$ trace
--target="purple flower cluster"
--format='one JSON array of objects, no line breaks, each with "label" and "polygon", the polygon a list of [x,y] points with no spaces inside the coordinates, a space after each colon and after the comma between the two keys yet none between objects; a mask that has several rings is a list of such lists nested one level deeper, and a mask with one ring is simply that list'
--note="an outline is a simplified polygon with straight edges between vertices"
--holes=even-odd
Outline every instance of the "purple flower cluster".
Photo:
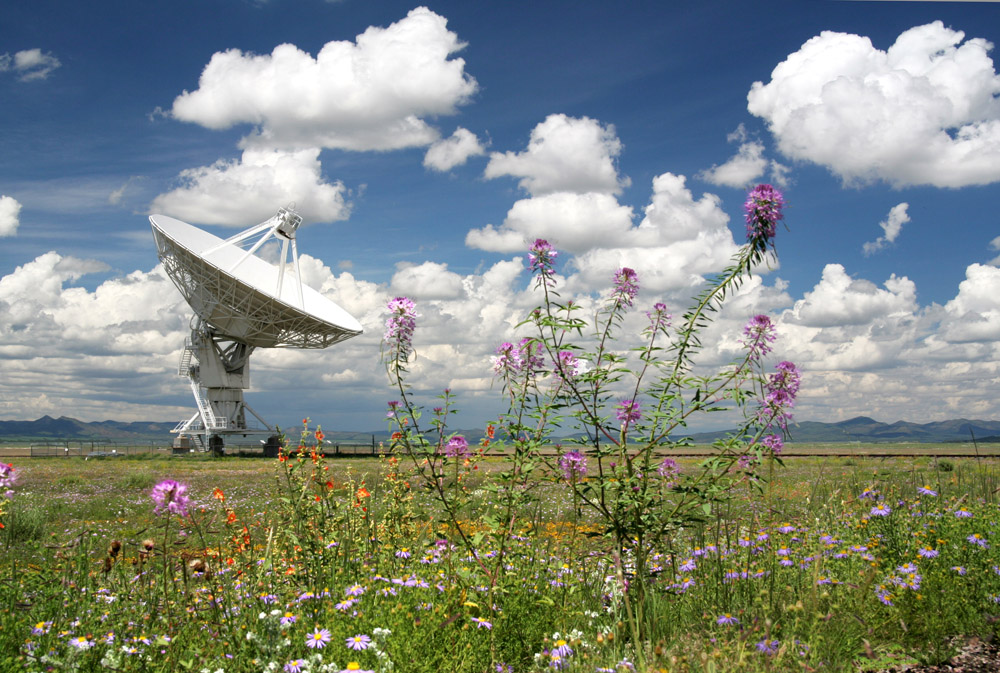
[{"label": "purple flower cluster", "polygon": [[663,459],[657,469],[657,472],[661,478],[667,481],[666,486],[671,487],[675,485],[677,481],[677,477],[681,474],[681,469],[674,459],[668,457]]},{"label": "purple flower cluster", "polygon": [[665,304],[658,302],[654,304],[652,311],[647,311],[646,314],[650,321],[648,329],[651,332],[661,331],[666,329],[670,326],[671,314],[667,312]]},{"label": "purple flower cluster", "polygon": [[616,418],[622,425],[625,428],[632,423],[641,420],[641,409],[640,404],[637,400],[629,399],[624,399],[615,407],[616,411]]},{"label": "purple flower cluster", "polygon": [[533,273],[537,272],[548,284],[549,278],[554,272],[554,263],[559,253],[544,239],[536,239],[534,243],[529,250],[529,268]]},{"label": "purple flower cluster", "polygon": [[491,358],[494,374],[498,376],[513,374],[520,371],[522,364],[521,355],[519,349],[513,344],[509,342],[503,342],[496,350],[496,355]]},{"label": "purple flower cluster", "polygon": [[761,445],[771,452],[772,456],[779,456],[783,448],[783,440],[781,436],[772,434],[762,437],[761,441]]},{"label": "purple flower cluster", "polygon": [[626,267],[622,267],[616,271],[614,278],[614,287],[612,295],[612,301],[627,307],[631,307],[638,292],[639,288],[638,275],[633,269]]},{"label": "purple flower cluster", "polygon": [[155,505],[154,514],[160,514],[165,511],[182,516],[186,516],[190,502],[186,485],[172,480],[164,480],[153,487],[150,496]]},{"label": "purple flower cluster", "polygon": [[775,237],[777,222],[783,219],[783,210],[785,203],[782,193],[768,184],[761,184],[750,191],[744,206],[747,228],[747,240],[756,247],[763,248]]},{"label": "purple flower cluster", "polygon": [[559,465],[565,479],[570,482],[577,481],[585,476],[587,472],[587,463],[586,458],[579,450],[572,450],[563,454],[559,459]]},{"label": "purple flower cluster", "polygon": [[444,455],[451,458],[464,458],[468,453],[468,442],[462,435],[454,435],[447,443],[444,448]]},{"label": "purple flower cluster", "polygon": [[508,341],[503,343],[496,349],[496,355],[492,357],[493,369],[495,375],[507,378],[517,374],[525,373],[532,376],[544,367],[543,346],[540,342],[533,341],[529,338],[524,338],[516,346]]},{"label": "purple flower cluster", "polygon": [[581,362],[573,352],[569,351],[560,351],[557,356],[557,368],[555,374],[556,377],[564,381],[570,381],[581,372]]},{"label": "purple flower cluster", "polygon": [[0,463],[0,488],[4,489],[12,487],[18,478],[18,471],[12,466],[14,464]]},{"label": "purple flower cluster", "polygon": [[12,466],[14,464],[0,463],[0,492],[0,497],[4,497],[8,499],[12,498],[14,494],[12,488],[16,481],[19,475],[19,471]]},{"label": "purple flower cluster", "polygon": [[766,390],[762,411],[778,422],[781,427],[786,427],[787,421],[791,419],[790,410],[794,407],[795,401],[801,382],[801,375],[798,369],[792,362],[783,361],[776,365],[776,372],[769,376],[765,386]]},{"label": "purple flower cluster", "polygon": [[395,297],[389,301],[387,305],[390,315],[386,322],[386,330],[384,334],[384,341],[389,342],[393,351],[401,358],[406,358],[409,354],[412,347],[412,339],[416,324],[417,315],[414,302],[410,299],[405,297]]},{"label": "purple flower cluster", "polygon": [[770,344],[776,340],[776,333],[775,326],[767,315],[760,314],[753,317],[744,327],[741,342],[749,351],[749,359],[758,360],[772,351]]}]

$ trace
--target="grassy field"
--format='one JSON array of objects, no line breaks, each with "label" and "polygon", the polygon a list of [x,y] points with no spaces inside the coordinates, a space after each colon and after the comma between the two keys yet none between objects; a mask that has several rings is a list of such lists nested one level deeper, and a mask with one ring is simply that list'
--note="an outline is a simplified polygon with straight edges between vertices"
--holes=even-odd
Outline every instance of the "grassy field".
[{"label": "grassy field", "polygon": [[[630,576],[627,559],[610,555],[595,519],[577,508],[557,479],[538,480],[536,506],[502,548],[478,533],[494,512],[490,484],[506,465],[501,458],[479,460],[460,486],[469,494],[464,524],[479,546],[470,554],[404,467],[386,459],[213,459],[205,456],[17,459],[18,478],[2,518],[0,581],[0,670],[243,671],[627,671],[858,671],[917,661],[942,661],[952,654],[958,637],[991,636],[1000,618],[999,462],[994,459],[874,459],[859,455],[845,458],[789,458],[760,494],[750,490],[651,555],[644,643],[631,642],[620,595]],[[187,485],[187,511],[154,513],[152,488],[167,478]],[[698,458],[679,459],[681,470],[694,470]],[[504,560],[497,574],[489,563],[500,554]]]}]

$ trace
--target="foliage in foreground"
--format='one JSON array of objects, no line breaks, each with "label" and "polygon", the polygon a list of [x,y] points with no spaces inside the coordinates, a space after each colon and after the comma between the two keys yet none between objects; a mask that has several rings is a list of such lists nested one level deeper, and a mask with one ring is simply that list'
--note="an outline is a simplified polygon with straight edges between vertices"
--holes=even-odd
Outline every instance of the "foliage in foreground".
[{"label": "foliage in foreground", "polygon": [[[114,537],[113,529],[94,537],[88,523],[56,535],[50,548],[31,540],[11,541],[12,525],[2,531],[5,556],[0,593],[0,666],[3,670],[246,671],[566,671],[632,670],[635,663],[618,584],[616,562],[585,536],[598,526],[574,518],[573,503],[553,489],[539,495],[544,505],[527,529],[511,536],[502,594],[494,594],[495,606],[486,606],[487,580],[473,556],[442,536],[439,526],[422,515],[422,491],[390,460],[364,479],[340,474],[305,444],[282,455],[275,468],[283,490],[261,513],[231,501],[223,491],[193,493],[181,484],[160,482],[144,507],[149,528],[134,537]],[[969,485],[928,469],[917,482],[911,470],[894,480],[860,472],[822,478],[824,490],[775,500],[780,520],[749,499],[705,526],[686,530],[675,552],[648,549],[648,629],[652,654],[640,670],[855,670],[865,663],[947,659],[949,635],[982,636],[995,632],[1000,588],[996,502],[966,495]],[[487,472],[474,482],[473,512],[491,507],[484,488],[495,475]],[[486,544],[475,555],[488,558],[498,550]]]}]

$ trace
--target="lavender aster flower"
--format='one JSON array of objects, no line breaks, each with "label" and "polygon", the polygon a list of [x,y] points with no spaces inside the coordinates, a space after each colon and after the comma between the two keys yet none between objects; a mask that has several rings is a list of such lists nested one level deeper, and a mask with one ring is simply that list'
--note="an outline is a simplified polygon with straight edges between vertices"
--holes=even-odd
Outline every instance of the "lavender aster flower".
[{"label": "lavender aster flower", "polygon": [[784,218],[782,213],[785,203],[782,193],[768,184],[760,184],[748,193],[748,197],[744,205],[747,227],[747,239],[755,248],[762,250],[772,241],[776,234],[776,223]]},{"label": "lavender aster flower", "polygon": [[763,654],[769,654],[767,655],[775,654],[778,650],[780,646],[780,640],[774,639],[764,639],[756,643],[756,649]]},{"label": "lavender aster flower", "polygon": [[321,649],[327,645],[332,640],[332,636],[329,630],[316,628],[313,633],[307,636],[306,641],[307,647],[315,649]]},{"label": "lavender aster flower", "polygon": [[985,538],[982,537],[978,532],[967,537],[967,541],[974,545],[978,546],[985,549],[990,548]]},{"label": "lavender aster flower", "polygon": [[720,625],[735,625],[739,624],[739,620],[733,616],[729,613],[725,613],[716,619],[716,623]]},{"label": "lavender aster flower", "polygon": [[917,493],[926,496],[935,497],[939,494],[930,488],[930,487],[925,485],[917,489]]},{"label": "lavender aster flower", "polygon": [[940,555],[938,551],[928,546],[926,546],[918,550],[918,555],[924,558],[934,558]]},{"label": "lavender aster flower", "polygon": [[154,513],[159,514],[165,510],[184,517],[191,502],[186,494],[187,490],[187,485],[171,480],[164,480],[153,487],[150,497],[155,502]]},{"label": "lavender aster flower", "polygon": [[571,482],[583,478],[587,472],[587,465],[586,458],[579,450],[572,450],[562,455],[559,459],[559,465],[566,480]]},{"label": "lavender aster flower", "polygon": [[363,634],[359,634],[346,639],[345,643],[348,648],[353,650],[360,651],[367,649],[371,646],[371,638],[367,635]]},{"label": "lavender aster flower", "polygon": [[887,516],[892,512],[891,508],[887,505],[883,503],[878,505],[870,510],[870,515],[873,516],[883,517]]},{"label": "lavender aster flower", "polygon": [[749,359],[758,360],[772,351],[770,344],[776,340],[776,329],[768,315],[759,314],[753,317],[744,327],[741,342],[749,351]]},{"label": "lavender aster flower", "polygon": [[340,673],[373,673],[375,671],[367,669],[362,669],[360,664],[353,661],[348,663],[345,669],[342,669]]},{"label": "lavender aster flower", "polygon": [[303,659],[293,659],[286,663],[283,668],[285,673],[302,673],[307,664]]},{"label": "lavender aster flower", "polygon": [[574,652],[569,643],[565,639],[559,638],[553,645],[552,652],[564,658],[571,656]]}]

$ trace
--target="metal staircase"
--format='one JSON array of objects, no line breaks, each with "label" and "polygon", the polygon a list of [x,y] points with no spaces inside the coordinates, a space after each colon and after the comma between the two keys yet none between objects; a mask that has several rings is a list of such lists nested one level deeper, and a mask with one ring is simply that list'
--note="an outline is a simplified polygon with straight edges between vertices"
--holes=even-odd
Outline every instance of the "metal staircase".
[{"label": "metal staircase", "polygon": [[205,430],[212,432],[227,429],[227,419],[216,415],[211,405],[205,397],[199,384],[192,378],[190,384],[198,406],[199,411]]},{"label": "metal staircase", "polygon": [[194,357],[195,350],[190,339],[186,339],[184,348],[181,354],[178,370],[178,374],[182,376],[190,376],[191,362]]}]

